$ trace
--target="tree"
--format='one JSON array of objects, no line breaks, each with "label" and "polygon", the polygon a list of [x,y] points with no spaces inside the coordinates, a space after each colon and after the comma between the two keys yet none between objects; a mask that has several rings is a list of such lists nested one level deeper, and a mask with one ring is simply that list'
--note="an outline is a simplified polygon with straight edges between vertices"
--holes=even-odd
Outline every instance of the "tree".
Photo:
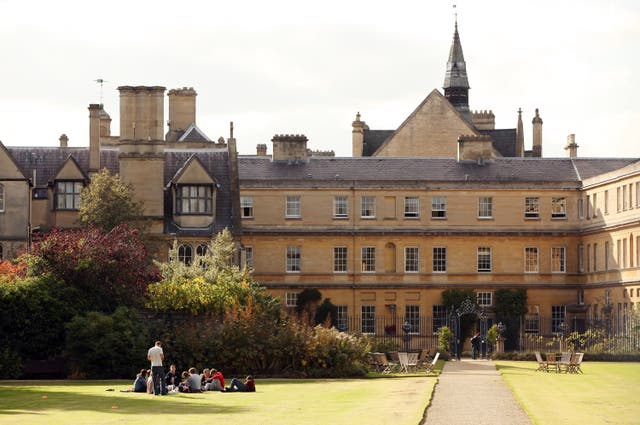
[{"label": "tree", "polygon": [[497,321],[502,322],[506,327],[505,335],[506,339],[505,344],[505,349],[515,349],[520,327],[520,320],[527,310],[527,294],[526,289],[499,289],[494,292],[495,307],[494,310]]},{"label": "tree", "polygon": [[85,226],[92,226],[108,232],[122,223],[142,229],[141,218],[143,214],[143,202],[136,202],[133,198],[133,186],[123,181],[119,175],[113,175],[104,167],[100,172],[92,177],[91,182],[81,193],[81,204],[79,215],[80,222]]},{"label": "tree", "polygon": [[316,308],[315,323],[322,325],[327,324],[331,326],[335,326],[337,321],[337,314],[338,310],[337,306],[333,304],[329,298],[325,298],[321,304]]},{"label": "tree", "polygon": [[147,261],[147,253],[144,245],[138,237],[138,232],[125,225],[120,225],[108,232],[92,227],[66,230],[54,229],[34,240],[31,252],[21,257],[20,261],[26,264],[28,276],[50,276],[77,290],[79,298],[74,301],[81,310],[113,311],[118,305],[135,305],[139,304],[149,282],[157,280],[157,274]]}]

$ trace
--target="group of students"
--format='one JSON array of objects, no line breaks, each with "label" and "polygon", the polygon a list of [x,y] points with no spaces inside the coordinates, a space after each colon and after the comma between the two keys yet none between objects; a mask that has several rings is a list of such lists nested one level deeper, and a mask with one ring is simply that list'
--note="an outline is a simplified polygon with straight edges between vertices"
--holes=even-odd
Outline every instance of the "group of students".
[{"label": "group of students", "polygon": [[[176,369],[176,366],[172,364],[169,371],[164,378],[167,389],[169,393],[181,392],[196,393],[207,391],[236,392],[255,392],[255,382],[253,376],[247,376],[244,382],[241,379],[233,378],[229,386],[225,388],[225,380],[223,374],[219,371],[213,368],[209,369],[204,369],[202,374],[198,374],[197,370],[193,367],[179,375]],[[154,385],[151,370],[142,369],[137,375],[132,388],[127,391],[138,392],[146,392],[150,394],[154,394]]]}]

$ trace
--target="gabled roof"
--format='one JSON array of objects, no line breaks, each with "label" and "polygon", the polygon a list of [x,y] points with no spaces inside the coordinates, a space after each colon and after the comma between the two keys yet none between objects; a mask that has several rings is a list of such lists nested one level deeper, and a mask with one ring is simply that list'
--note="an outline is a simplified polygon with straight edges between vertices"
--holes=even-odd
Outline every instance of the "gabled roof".
[{"label": "gabled roof", "polygon": [[68,155],[68,156],[64,162],[60,163],[58,167],[52,177],[48,183],[52,183],[58,177],[60,173],[65,167],[70,162],[80,173],[85,181],[89,180],[87,173],[85,173],[81,167],[72,155]]},{"label": "gabled roof", "polygon": [[183,133],[178,140],[178,142],[212,142],[212,140],[207,137],[201,129],[193,122]]},{"label": "gabled roof", "polygon": [[[54,179],[57,173],[65,162],[71,156],[83,173],[88,174],[89,154],[89,148],[26,147],[9,147],[7,149],[25,176],[32,179],[34,175],[34,170],[36,171],[33,185],[38,186],[44,186]],[[104,149],[100,151],[100,160],[101,168],[106,168],[113,174],[119,173],[118,150],[112,150]]]},{"label": "gabled roof", "polygon": [[165,189],[165,233],[186,236],[211,237],[225,228],[232,228],[231,205],[231,194],[229,170],[229,155],[227,150],[186,150],[166,149],[165,153],[164,176],[164,184],[168,185],[172,178],[177,175],[181,169],[185,169],[189,161],[198,161],[218,185],[216,191],[216,203],[215,220],[211,225],[204,228],[181,228],[170,219],[173,208],[171,191]]},{"label": "gabled roof", "polygon": [[437,89],[433,89],[430,93],[414,110],[404,121],[379,147],[371,156],[376,156],[377,153],[387,145],[388,145],[395,135],[411,122],[421,109],[429,102],[434,100],[434,98],[439,98],[443,101],[442,103],[454,113],[468,129],[470,135],[479,135],[478,130],[447,100]]},{"label": "gabled roof", "polygon": [[212,176],[210,172],[204,165],[198,157],[193,153],[182,166],[176,171],[175,175],[171,178],[167,184],[168,186],[178,181],[191,166],[194,166],[194,164],[202,168],[211,181],[211,182],[216,183],[216,179]]},{"label": "gabled roof", "polygon": [[389,137],[394,134],[395,130],[377,130],[363,129],[363,151],[362,156],[372,156]]},{"label": "gabled roof", "polygon": [[2,150],[18,170],[18,172],[22,175],[23,179],[24,177],[27,181],[28,179],[25,174],[23,169],[20,165],[15,159],[11,153],[4,145],[0,140],[0,150]]}]

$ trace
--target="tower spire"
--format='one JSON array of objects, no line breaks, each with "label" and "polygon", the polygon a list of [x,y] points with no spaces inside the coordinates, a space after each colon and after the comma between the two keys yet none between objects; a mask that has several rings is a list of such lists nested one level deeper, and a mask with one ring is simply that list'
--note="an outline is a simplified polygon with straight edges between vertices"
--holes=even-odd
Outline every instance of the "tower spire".
[{"label": "tower spire", "polygon": [[471,116],[468,99],[469,86],[465,61],[458,31],[457,14],[456,12],[455,17],[454,32],[453,39],[446,68],[444,84],[444,95],[455,108],[462,113],[469,122],[471,122]]}]

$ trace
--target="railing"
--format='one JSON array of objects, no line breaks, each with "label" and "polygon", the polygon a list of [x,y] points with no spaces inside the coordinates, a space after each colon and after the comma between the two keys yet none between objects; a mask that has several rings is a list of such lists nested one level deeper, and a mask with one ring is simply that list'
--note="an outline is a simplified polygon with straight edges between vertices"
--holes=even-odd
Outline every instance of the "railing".
[{"label": "railing", "polygon": [[[640,317],[630,316],[621,321],[605,320],[590,320],[567,316],[564,332],[560,331],[557,321],[553,321],[551,317],[538,316],[533,320],[522,319],[515,346],[517,351],[561,351],[570,350],[590,352],[625,353],[640,353]],[[434,320],[429,316],[421,316],[410,321],[409,339],[405,341],[405,333],[402,328],[406,319],[402,316],[381,316],[377,315],[374,319],[361,316],[350,316],[342,319],[337,325],[338,329],[351,333],[360,333],[369,337],[376,346],[388,347],[389,351],[396,349],[403,349],[416,350],[438,346],[437,329],[449,324],[441,319]],[[462,343],[468,342],[468,337]]]}]

